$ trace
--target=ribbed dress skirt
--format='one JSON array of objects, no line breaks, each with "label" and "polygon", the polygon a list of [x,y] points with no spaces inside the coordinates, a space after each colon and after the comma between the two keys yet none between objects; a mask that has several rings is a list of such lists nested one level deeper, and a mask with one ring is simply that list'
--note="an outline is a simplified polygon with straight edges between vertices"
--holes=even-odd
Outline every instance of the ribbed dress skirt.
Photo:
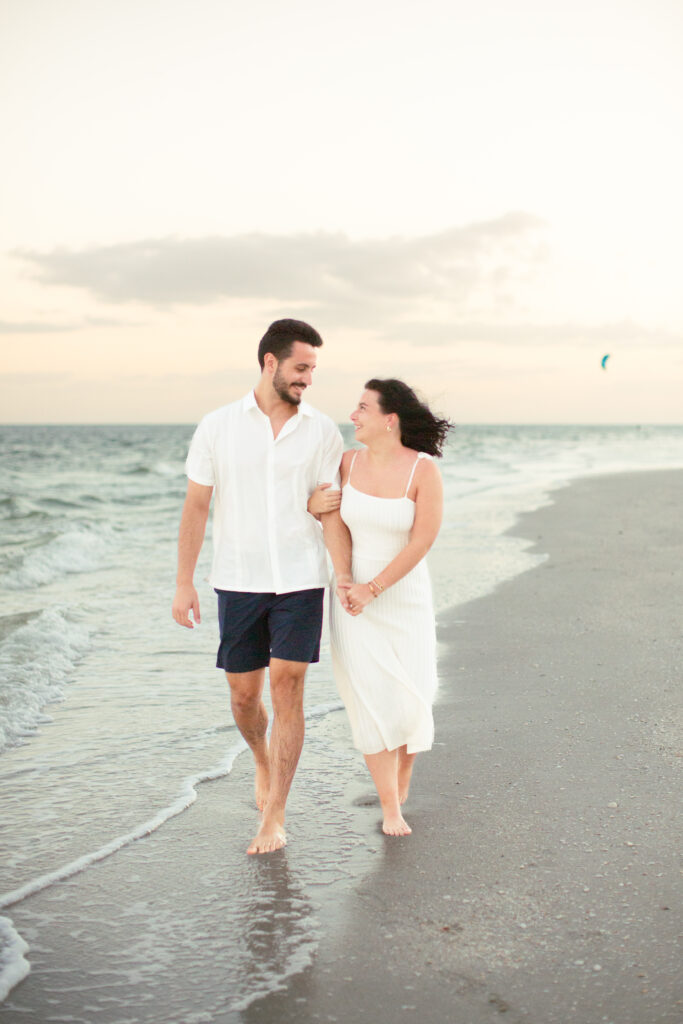
[{"label": "ribbed dress skirt", "polygon": [[[407,745],[408,754],[430,749],[433,741],[432,705],[437,687],[435,628],[431,584],[426,562],[422,560],[411,572],[368,604],[360,615],[352,616],[343,610],[333,590],[330,605],[331,654],[335,681],[349,717],[354,745],[366,755]],[[406,497],[393,499],[379,498],[357,490],[347,483],[342,492],[341,514],[351,533],[353,545],[353,580],[366,583],[380,573],[408,542],[415,515],[415,503]]]}]

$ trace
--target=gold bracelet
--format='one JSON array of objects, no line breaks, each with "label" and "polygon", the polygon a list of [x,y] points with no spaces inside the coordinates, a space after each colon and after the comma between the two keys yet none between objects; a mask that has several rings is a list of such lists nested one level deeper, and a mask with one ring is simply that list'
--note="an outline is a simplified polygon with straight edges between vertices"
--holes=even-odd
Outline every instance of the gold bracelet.
[{"label": "gold bracelet", "polygon": [[385,587],[375,578],[371,582],[379,589],[380,593],[384,591]]},{"label": "gold bracelet", "polygon": [[367,584],[374,598],[376,598],[379,596],[379,592],[376,588],[374,581],[371,581]]}]

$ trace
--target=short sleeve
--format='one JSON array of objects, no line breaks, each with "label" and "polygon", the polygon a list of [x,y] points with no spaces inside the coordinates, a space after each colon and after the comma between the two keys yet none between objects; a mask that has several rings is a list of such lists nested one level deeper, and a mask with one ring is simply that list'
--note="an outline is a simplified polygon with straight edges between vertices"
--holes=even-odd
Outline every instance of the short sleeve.
[{"label": "short sleeve", "polygon": [[333,489],[340,489],[341,485],[340,478],[340,466],[344,448],[344,444],[340,431],[331,420],[325,420],[323,428],[323,448],[319,473],[318,483],[330,482]]},{"label": "short sleeve", "polygon": [[206,419],[198,424],[192,439],[185,465],[186,474],[190,480],[204,486],[214,486],[215,478],[212,446],[210,442]]}]

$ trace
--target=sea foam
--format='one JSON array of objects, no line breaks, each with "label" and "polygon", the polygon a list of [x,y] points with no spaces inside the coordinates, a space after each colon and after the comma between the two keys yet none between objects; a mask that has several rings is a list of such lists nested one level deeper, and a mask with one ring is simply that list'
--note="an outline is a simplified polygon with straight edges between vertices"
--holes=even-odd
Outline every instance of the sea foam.
[{"label": "sea foam", "polygon": [[65,685],[69,682],[74,666],[90,646],[89,631],[80,623],[72,621],[64,614],[53,610],[46,610],[9,634],[0,647],[0,751],[24,742],[46,718],[42,711],[45,705],[63,698]]},{"label": "sea foam", "polygon": [[21,936],[16,932],[10,919],[6,917],[0,917],[0,1003],[4,1000],[10,991],[14,987],[27,976],[30,970],[30,965],[25,955],[29,950],[29,946]]},{"label": "sea foam", "polygon": [[27,589],[46,584],[60,578],[66,574],[85,573],[97,571],[105,566],[110,556],[110,542],[105,533],[83,528],[72,528],[51,539],[48,543],[30,548],[20,564],[8,572],[2,579],[3,587],[13,590]]}]

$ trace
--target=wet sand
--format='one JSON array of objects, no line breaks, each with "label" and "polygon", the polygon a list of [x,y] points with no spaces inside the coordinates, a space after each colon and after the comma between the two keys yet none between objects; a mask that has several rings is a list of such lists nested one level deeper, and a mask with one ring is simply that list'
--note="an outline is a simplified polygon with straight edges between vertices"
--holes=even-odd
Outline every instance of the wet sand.
[{"label": "wet sand", "polygon": [[290,804],[290,847],[269,857],[248,858],[243,854],[255,824],[248,761],[241,757],[229,778],[200,786],[197,803],[157,832],[83,873],[6,911],[31,945],[32,972],[0,1008],[0,1021],[167,1021],[174,1024],[401,1020],[474,1024],[501,1020],[523,1024],[678,1024],[683,1018],[681,964],[680,783],[683,750],[681,697],[683,578],[683,472],[652,472],[582,480],[555,494],[555,504],[523,517],[513,533],[529,538],[548,560],[484,598],[442,616],[437,746],[418,761],[406,816],[415,830],[408,840],[382,837],[377,804],[360,761],[351,751],[342,712],[311,723]]}]

